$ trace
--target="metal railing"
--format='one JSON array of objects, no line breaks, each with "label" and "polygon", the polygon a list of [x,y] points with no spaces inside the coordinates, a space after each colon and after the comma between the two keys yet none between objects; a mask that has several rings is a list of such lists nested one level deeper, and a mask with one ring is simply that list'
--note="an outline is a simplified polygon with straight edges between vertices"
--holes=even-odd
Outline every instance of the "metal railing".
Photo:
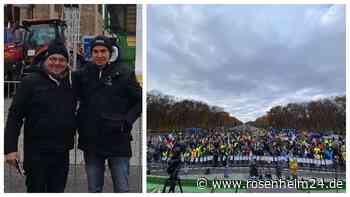
[{"label": "metal railing", "polygon": [[20,81],[4,81],[4,91],[5,89],[4,95],[5,99],[7,99],[13,97],[17,89],[19,84],[20,84]]},{"label": "metal railing", "polygon": [[[142,121],[141,117],[134,123],[132,133],[134,139],[131,143],[132,149],[132,156],[130,160],[129,189],[130,192],[142,192]],[[67,184],[65,192],[87,192],[87,183],[84,165],[83,152],[77,148],[77,140],[75,140],[75,144],[74,149],[70,151],[70,168],[68,176]],[[6,164],[4,171],[4,192],[25,192],[25,177],[21,176],[17,171],[17,170],[11,167]],[[11,104],[13,96],[15,95],[17,90],[20,83],[19,81],[4,81],[4,109],[5,123],[7,118],[9,108]],[[106,170],[105,177],[105,181],[104,192],[112,192],[112,183],[109,171],[110,170]],[[19,158],[23,163],[23,130],[19,138],[18,149]]]},{"label": "metal railing", "polygon": [[[275,159],[274,161],[255,160],[253,155],[252,159],[240,160],[236,160],[230,159],[224,160],[219,158],[218,160],[203,161],[183,160],[182,158],[182,163],[189,168],[194,168],[219,167],[217,168],[224,167],[249,167],[251,164],[253,162],[262,167],[274,167],[278,166],[284,169],[289,169],[290,165],[290,161],[280,160]],[[306,163],[302,163],[298,162],[298,168],[311,171],[332,171],[345,172],[345,161],[341,163],[335,161],[330,164],[326,164],[326,160],[319,160],[319,162],[315,162],[317,161],[309,158],[310,162]],[[158,169],[167,167],[167,163],[169,159],[165,159],[160,157],[156,160],[149,157],[147,166],[151,168],[152,167]]]}]

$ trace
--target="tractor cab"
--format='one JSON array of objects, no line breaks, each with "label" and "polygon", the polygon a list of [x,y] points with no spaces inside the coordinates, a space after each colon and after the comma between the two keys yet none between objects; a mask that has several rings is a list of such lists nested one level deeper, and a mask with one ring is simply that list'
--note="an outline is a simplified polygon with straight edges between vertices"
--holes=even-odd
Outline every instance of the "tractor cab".
[{"label": "tractor cab", "polygon": [[60,40],[64,41],[65,39],[64,34],[64,30],[66,26],[64,21],[57,19],[30,19],[22,21],[22,28],[25,29],[24,42],[24,59],[25,65],[30,65],[38,63],[40,60],[40,54],[47,49],[49,43],[55,40]]}]

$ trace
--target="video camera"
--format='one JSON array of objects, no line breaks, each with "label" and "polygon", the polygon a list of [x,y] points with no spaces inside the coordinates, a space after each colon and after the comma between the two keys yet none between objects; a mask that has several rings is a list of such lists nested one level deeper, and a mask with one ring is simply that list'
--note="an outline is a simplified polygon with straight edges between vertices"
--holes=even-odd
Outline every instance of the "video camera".
[{"label": "video camera", "polygon": [[181,168],[181,154],[183,151],[183,149],[181,145],[177,144],[173,146],[172,152],[173,156],[171,158],[168,164],[167,173],[172,177],[176,178],[178,173]]},{"label": "video camera", "polygon": [[169,177],[165,183],[163,189],[163,194],[166,190],[166,186],[170,186],[168,193],[169,192],[175,192],[176,183],[177,185],[178,183],[181,192],[182,194],[182,190],[181,181],[178,176],[179,172],[181,168],[181,154],[183,151],[183,149],[181,145],[174,145],[173,149],[172,150],[173,155],[170,160],[168,164],[167,172],[169,175]]}]

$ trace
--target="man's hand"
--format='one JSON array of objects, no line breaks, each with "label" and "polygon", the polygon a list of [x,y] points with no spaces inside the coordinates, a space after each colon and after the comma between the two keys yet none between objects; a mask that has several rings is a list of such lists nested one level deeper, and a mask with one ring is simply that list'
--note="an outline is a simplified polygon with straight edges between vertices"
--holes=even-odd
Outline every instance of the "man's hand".
[{"label": "man's hand", "polygon": [[5,155],[5,161],[9,164],[14,167],[16,167],[17,152],[11,152],[13,153],[9,153]]}]

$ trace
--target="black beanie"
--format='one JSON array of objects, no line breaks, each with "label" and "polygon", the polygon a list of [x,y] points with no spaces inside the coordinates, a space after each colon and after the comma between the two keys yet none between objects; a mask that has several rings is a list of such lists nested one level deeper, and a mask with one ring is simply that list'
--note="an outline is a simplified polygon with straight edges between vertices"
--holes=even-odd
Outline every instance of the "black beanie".
[{"label": "black beanie", "polygon": [[63,42],[57,41],[53,41],[55,42],[51,42],[48,47],[47,52],[46,58],[47,58],[52,55],[55,54],[59,54],[65,57],[67,60],[67,62],[69,58],[67,50]]},{"label": "black beanie", "polygon": [[111,55],[113,51],[112,47],[113,43],[112,43],[111,39],[107,38],[109,37],[103,36],[97,36],[93,39],[91,49],[92,52],[92,49],[96,46],[103,46],[107,48],[108,48],[108,49]]}]

